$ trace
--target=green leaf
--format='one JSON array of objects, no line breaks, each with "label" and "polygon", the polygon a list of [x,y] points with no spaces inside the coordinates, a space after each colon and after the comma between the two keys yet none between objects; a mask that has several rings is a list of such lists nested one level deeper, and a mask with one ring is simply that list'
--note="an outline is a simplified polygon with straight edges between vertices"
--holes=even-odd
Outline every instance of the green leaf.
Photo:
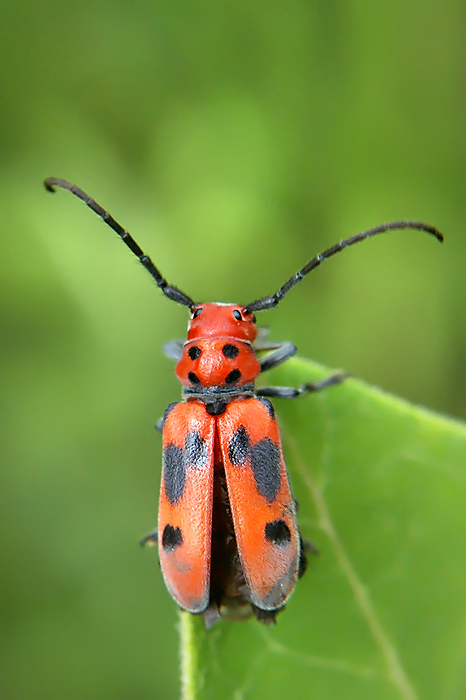
[{"label": "green leaf", "polygon": [[[276,401],[292,485],[299,502],[299,521],[304,536],[315,543],[321,556],[311,556],[309,568],[284,612],[279,615],[276,627],[266,627],[253,620],[241,623],[222,622],[206,632],[201,619],[180,612],[184,700],[211,698],[305,698],[357,700],[457,700],[466,697],[466,431],[464,425],[412,405],[351,378],[341,386],[294,401]],[[273,373],[271,384],[299,385],[329,373],[305,360],[294,360]]]}]

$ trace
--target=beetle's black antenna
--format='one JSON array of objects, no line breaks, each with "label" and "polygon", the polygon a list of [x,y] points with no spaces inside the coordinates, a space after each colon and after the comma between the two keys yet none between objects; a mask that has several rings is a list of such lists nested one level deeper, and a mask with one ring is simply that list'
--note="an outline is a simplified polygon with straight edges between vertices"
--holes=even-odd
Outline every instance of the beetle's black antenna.
[{"label": "beetle's black antenna", "polygon": [[296,273],[273,295],[264,297],[256,300],[248,304],[244,307],[244,312],[254,312],[264,310],[275,307],[292,288],[302,280],[305,276],[316,268],[325,260],[346,248],[374,235],[397,229],[414,229],[424,231],[434,236],[441,242],[443,242],[443,236],[435,227],[421,222],[407,221],[400,221],[380,225],[374,228],[359,233],[347,239],[341,241],[309,261],[301,270]]},{"label": "beetle's black antenna", "polygon": [[76,186],[65,180],[54,178],[47,178],[44,183],[46,189],[51,192],[55,192],[55,187],[60,187],[71,192],[79,198],[89,207],[103,219],[103,221],[113,229],[136,256],[144,267],[154,279],[157,285],[169,299],[179,304],[187,306],[192,309],[196,306],[195,302],[183,292],[176,287],[169,285],[165,278],[161,274],[152,261],[142,250],[130,234],[105,210],[82,190]]}]

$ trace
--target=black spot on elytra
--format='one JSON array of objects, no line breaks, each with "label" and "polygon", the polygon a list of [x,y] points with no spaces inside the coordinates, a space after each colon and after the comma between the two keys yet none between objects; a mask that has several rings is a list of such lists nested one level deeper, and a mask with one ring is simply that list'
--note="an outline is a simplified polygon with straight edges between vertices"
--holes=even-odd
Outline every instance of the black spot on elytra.
[{"label": "black spot on elytra", "polygon": [[190,371],[188,374],[188,378],[192,385],[198,385],[200,384],[200,380],[199,378],[194,372]]},{"label": "black spot on elytra", "polygon": [[186,478],[186,470],[189,468],[195,468],[199,469],[205,467],[208,457],[208,449],[206,443],[201,436],[198,431],[190,431],[186,437],[184,450],[173,444],[169,444],[165,449],[163,455],[163,468],[165,492],[168,499],[172,504],[177,504],[183,495]]},{"label": "black spot on elytra", "polygon": [[233,315],[236,320],[240,321],[242,320],[242,316],[240,312],[239,311],[235,309],[232,313],[233,313]]},{"label": "black spot on elytra", "polygon": [[186,467],[191,466],[197,468],[201,468],[205,466],[207,462],[208,450],[205,442],[198,431],[190,431],[185,440],[185,445],[184,458]]},{"label": "black spot on elytra", "polygon": [[273,405],[269,399],[265,397],[258,397],[258,399],[266,408],[269,414],[272,419],[275,419],[275,411]]},{"label": "black spot on elytra", "polygon": [[168,523],[164,529],[162,539],[162,546],[164,550],[168,552],[172,552],[179,546],[183,543],[183,539],[181,529],[178,527],[174,527]]},{"label": "black spot on elytra", "polygon": [[164,485],[166,495],[171,504],[175,504],[179,501],[183,494],[184,490],[186,474],[185,473],[185,466],[183,450],[174,444],[170,444],[164,449],[163,456],[163,463]]},{"label": "black spot on elytra", "polygon": [[241,373],[239,369],[235,368],[237,369],[234,369],[226,376],[225,381],[228,384],[234,384],[238,382],[241,377]]},{"label": "black spot on elytra", "polygon": [[281,546],[287,546],[291,540],[291,533],[289,528],[285,521],[281,519],[278,519],[267,523],[264,530],[266,539],[276,545]]},{"label": "black spot on elytra", "polygon": [[195,360],[199,358],[201,354],[201,349],[197,346],[191,346],[189,349],[188,354],[191,360]]},{"label": "black spot on elytra", "polygon": [[228,453],[231,463],[237,466],[241,466],[250,455],[250,441],[249,436],[245,428],[242,425],[235,433],[231,439],[228,448]]},{"label": "black spot on elytra", "polygon": [[239,353],[239,351],[238,347],[232,344],[225,344],[222,349],[223,355],[229,359],[233,359],[236,358]]},{"label": "black spot on elytra", "polygon": [[163,422],[164,424],[168,416],[175,407],[176,406],[177,406],[179,402],[171,402],[166,408],[163,415]]},{"label": "black spot on elytra", "polygon": [[251,450],[251,463],[258,491],[268,502],[272,502],[276,497],[280,489],[281,477],[281,472],[280,451],[277,445],[269,438],[265,438],[254,445]]}]

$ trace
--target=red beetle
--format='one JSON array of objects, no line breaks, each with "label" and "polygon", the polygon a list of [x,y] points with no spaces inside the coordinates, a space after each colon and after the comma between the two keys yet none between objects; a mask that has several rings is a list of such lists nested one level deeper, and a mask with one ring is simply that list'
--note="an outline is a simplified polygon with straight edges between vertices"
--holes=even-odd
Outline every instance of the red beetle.
[{"label": "red beetle", "polygon": [[163,468],[157,530],[143,539],[142,543],[158,543],[160,563],[167,588],[180,607],[194,614],[202,614],[207,627],[221,618],[243,619],[253,614],[264,623],[274,623],[276,614],[284,607],[306,567],[306,555],[297,522],[296,503],[291,491],[274,410],[270,398],[292,398],[339,384],[346,376],[338,372],[319,382],[304,384],[298,389],[289,387],[254,387],[259,374],[288,360],[298,349],[291,343],[265,343],[265,334],[256,328],[255,312],[275,307],[292,287],[329,257],[369,237],[394,229],[417,229],[432,234],[441,242],[444,236],[435,228],[422,222],[403,221],[384,224],[343,240],[314,258],[273,294],[247,304],[197,303],[183,292],[169,284],[127,231],[82,190],[63,179],[48,178],[45,187],[52,192],[56,186],[69,190],[81,199],[117,233],[155,280],[157,285],[170,300],[190,308],[187,342],[173,341],[164,346],[165,353],[177,362],[176,373],[183,386],[183,401],[170,404],[157,426],[163,433]]}]

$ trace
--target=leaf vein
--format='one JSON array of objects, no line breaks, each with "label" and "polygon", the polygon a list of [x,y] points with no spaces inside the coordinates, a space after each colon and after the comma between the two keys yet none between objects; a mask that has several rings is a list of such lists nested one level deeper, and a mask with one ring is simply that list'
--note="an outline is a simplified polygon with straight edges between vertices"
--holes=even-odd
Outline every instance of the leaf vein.
[{"label": "leaf vein", "polygon": [[[347,553],[332,521],[329,509],[322,488],[316,484],[305,465],[293,438],[287,433],[287,440],[294,453],[296,465],[316,507],[318,526],[326,534],[334,549],[337,561],[346,578],[358,606],[370,632],[379,649],[386,666],[387,676],[397,690],[402,700],[418,700],[418,696],[410,682],[394,647],[377,614],[367,589],[359,577]],[[324,451],[325,465],[329,460],[329,439],[324,442]]]}]

